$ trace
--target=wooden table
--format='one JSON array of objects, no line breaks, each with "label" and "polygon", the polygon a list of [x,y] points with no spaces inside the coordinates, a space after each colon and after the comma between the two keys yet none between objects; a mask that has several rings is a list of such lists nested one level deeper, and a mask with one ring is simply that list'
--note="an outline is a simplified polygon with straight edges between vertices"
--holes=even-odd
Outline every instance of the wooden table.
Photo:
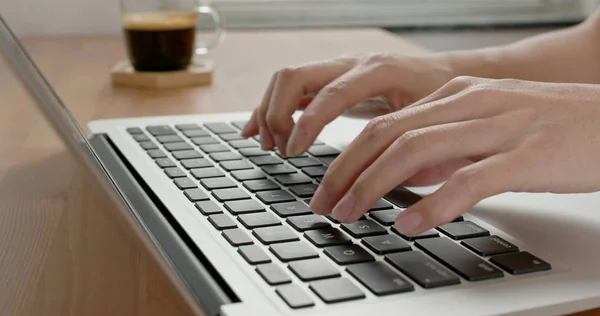
[{"label": "wooden table", "polygon": [[[175,291],[165,275],[125,224],[91,175],[81,167],[46,123],[5,65],[0,62],[0,315],[185,315],[193,313]],[[125,57],[121,37],[88,37],[28,38],[24,42],[43,72],[82,126],[92,119],[133,116],[241,111],[251,110],[259,101],[270,76],[275,70],[288,65],[350,53],[388,51],[418,54],[425,51],[383,31],[371,29],[349,30],[260,32],[231,32],[224,43],[213,54],[217,67],[212,86],[162,91],[152,91],[112,87],[109,78],[109,68]],[[586,315],[600,315],[600,311]]]}]

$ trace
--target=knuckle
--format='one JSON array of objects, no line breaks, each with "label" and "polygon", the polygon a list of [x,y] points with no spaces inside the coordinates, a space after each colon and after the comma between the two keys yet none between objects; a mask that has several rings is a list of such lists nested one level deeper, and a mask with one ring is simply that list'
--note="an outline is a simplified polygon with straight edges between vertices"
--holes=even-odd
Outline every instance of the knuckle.
[{"label": "knuckle", "polygon": [[365,56],[363,60],[364,60],[364,63],[369,65],[385,63],[389,60],[390,57],[389,54],[383,53],[370,53]]},{"label": "knuckle", "polygon": [[476,78],[471,76],[459,76],[452,79],[448,82],[448,86],[462,88],[470,86],[476,83]]},{"label": "knuckle", "polygon": [[286,120],[285,120],[276,113],[274,112],[268,112],[266,118],[266,122],[270,129],[273,133],[282,133],[287,130],[286,125]]},{"label": "knuckle", "polygon": [[338,79],[328,84],[322,89],[322,93],[329,97],[334,96],[340,95],[343,91],[347,85],[347,81]]},{"label": "knuckle", "polygon": [[278,71],[278,79],[283,81],[285,82],[293,80],[297,75],[298,73],[298,68],[290,66],[283,68]]},{"label": "knuckle", "polygon": [[393,145],[396,148],[402,148],[401,151],[405,152],[409,152],[413,154],[417,152],[420,152],[423,147],[427,142],[423,140],[426,136],[425,131],[421,130],[410,130],[401,135],[395,142]]},{"label": "knuckle", "polygon": [[369,139],[372,139],[379,136],[380,133],[388,128],[393,125],[393,120],[389,116],[385,115],[384,116],[380,116],[373,119],[366,125],[362,133],[366,137]]}]

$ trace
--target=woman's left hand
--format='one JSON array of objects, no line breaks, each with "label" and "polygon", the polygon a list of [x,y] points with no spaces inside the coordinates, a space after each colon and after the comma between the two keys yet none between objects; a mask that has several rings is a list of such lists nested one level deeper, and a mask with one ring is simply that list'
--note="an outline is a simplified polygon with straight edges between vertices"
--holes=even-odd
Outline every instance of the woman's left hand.
[{"label": "woman's left hand", "polygon": [[600,86],[579,84],[563,84],[532,82],[508,79],[494,80],[469,77],[458,77],[427,97],[402,110],[373,119],[360,134],[330,166],[311,202],[311,208],[318,214],[332,213],[340,222],[355,222],[386,193],[410,179],[412,185],[424,182],[447,180],[438,190],[402,212],[396,220],[397,228],[407,234],[416,234],[449,222],[485,198],[505,192],[542,192],[565,193],[600,191]]}]

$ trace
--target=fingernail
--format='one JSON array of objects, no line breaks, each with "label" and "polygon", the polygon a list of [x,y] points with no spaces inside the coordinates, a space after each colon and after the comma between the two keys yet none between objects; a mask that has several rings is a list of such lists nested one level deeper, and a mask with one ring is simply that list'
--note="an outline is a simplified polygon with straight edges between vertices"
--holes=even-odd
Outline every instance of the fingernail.
[{"label": "fingernail", "polygon": [[339,221],[341,222],[346,220],[352,213],[353,212],[356,205],[355,201],[351,194],[346,194],[334,208],[332,212],[333,216]]},{"label": "fingernail", "polygon": [[397,221],[396,227],[401,233],[407,234],[412,232],[419,228],[422,223],[422,217],[420,213],[416,212],[411,212],[409,213],[402,213],[398,216]]},{"label": "fingernail", "polygon": [[267,147],[265,143],[268,138],[267,138],[265,129],[261,127],[259,128],[259,132],[261,143],[261,147],[263,150],[267,150]]},{"label": "fingernail", "polygon": [[274,137],[275,142],[281,153],[284,157],[286,156],[285,139],[284,137],[278,134],[275,134]]},{"label": "fingernail", "polygon": [[287,153],[290,156],[297,156],[301,154],[302,154],[303,148],[303,144],[306,137],[306,133],[304,131],[297,128],[294,128],[291,134],[288,142]]},{"label": "fingernail", "polygon": [[310,204],[311,209],[316,213],[321,214],[326,214],[327,212],[325,208],[326,208],[329,202],[329,199],[326,190],[321,186],[319,186],[314,194]]}]

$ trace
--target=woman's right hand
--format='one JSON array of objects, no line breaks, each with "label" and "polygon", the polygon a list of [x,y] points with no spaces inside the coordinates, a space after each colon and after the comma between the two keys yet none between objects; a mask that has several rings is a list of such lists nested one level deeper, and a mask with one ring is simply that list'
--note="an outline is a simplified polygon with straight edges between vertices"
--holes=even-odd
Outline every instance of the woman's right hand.
[{"label": "woman's right hand", "polygon": [[[337,117],[358,106],[355,100],[365,100],[376,97],[383,97],[386,105],[383,111],[381,107],[369,102],[366,108],[361,108],[361,112],[371,118],[383,114],[396,111],[417,101],[435,91],[456,76],[450,66],[439,56],[416,57],[387,54],[371,54],[349,57],[345,57],[309,63],[301,66],[284,68],[276,72],[272,77],[270,83],[259,107],[255,109],[251,118],[242,131],[243,137],[250,137],[259,134],[262,148],[271,151],[276,145],[284,156],[296,156],[306,151],[316,139],[324,127]],[[303,113],[295,124],[292,115],[298,110],[303,110]]]}]

